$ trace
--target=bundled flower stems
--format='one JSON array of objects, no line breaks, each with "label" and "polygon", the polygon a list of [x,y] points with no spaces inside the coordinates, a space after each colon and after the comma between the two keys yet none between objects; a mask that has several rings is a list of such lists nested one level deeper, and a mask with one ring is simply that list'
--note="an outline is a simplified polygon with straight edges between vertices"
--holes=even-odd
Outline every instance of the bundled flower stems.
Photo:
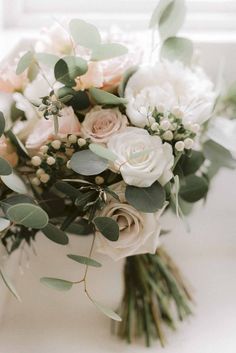
[{"label": "bundled flower stems", "polygon": [[[41,281],[44,285],[65,292],[76,286],[83,286],[85,294],[98,310],[119,323],[114,326],[114,332],[129,342],[140,336],[144,337],[148,347],[155,337],[164,345],[165,341],[163,326],[175,328],[177,319],[182,320],[192,312],[192,297],[178,269],[162,246],[165,231],[162,227],[162,215],[169,211],[181,221],[186,217],[193,204],[206,198],[213,178],[221,166],[232,168],[236,165],[232,153],[235,146],[234,137],[228,127],[235,123],[227,116],[222,116],[222,102],[219,98],[213,83],[201,67],[193,60],[194,50],[192,42],[188,39],[176,36],[178,29],[172,24],[177,12],[182,11],[184,21],[185,3],[176,1],[172,7],[161,0],[153,14],[150,24],[154,47],[142,48],[135,40],[135,36],[119,33],[101,35],[96,27],[80,19],[73,19],[67,23],[58,23],[43,32],[42,36],[17,57],[1,66],[0,81],[0,91],[10,96],[10,114],[0,114],[0,225],[1,243],[9,255],[19,248],[37,246],[37,238],[45,236],[57,245],[66,246],[74,234],[88,237],[89,249],[87,255],[71,250],[67,257],[84,267],[84,276],[70,280],[61,277],[58,267],[58,278],[50,277],[50,268]],[[90,291],[87,282],[90,266],[99,268],[103,265],[96,260],[96,253],[101,253],[117,261],[124,258],[124,294],[120,307],[116,312],[100,303]],[[1,268],[1,277],[14,296],[19,296]],[[221,117],[217,117],[218,107],[216,100],[221,102]],[[224,101],[223,112],[228,104]]]}]

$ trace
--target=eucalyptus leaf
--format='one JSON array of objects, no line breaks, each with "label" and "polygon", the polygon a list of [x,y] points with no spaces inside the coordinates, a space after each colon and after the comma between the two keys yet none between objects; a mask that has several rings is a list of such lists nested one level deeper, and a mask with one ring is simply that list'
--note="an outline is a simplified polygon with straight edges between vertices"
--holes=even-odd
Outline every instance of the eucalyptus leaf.
[{"label": "eucalyptus leaf", "polygon": [[124,97],[125,93],[125,89],[128,82],[132,75],[138,70],[138,66],[133,66],[135,67],[132,67],[125,71],[124,75],[123,76],[122,80],[119,85],[118,90],[119,95],[120,97]]},{"label": "eucalyptus leaf", "polygon": [[54,68],[54,74],[57,81],[62,83],[66,85],[67,86],[71,86],[71,87],[75,86],[75,82],[74,79],[79,76],[83,75],[87,72],[88,68],[86,60],[83,59],[78,57],[71,56],[68,56],[61,58],[56,64]]},{"label": "eucalyptus leaf", "polygon": [[48,53],[47,53],[40,52],[35,54],[35,58],[41,63],[53,68],[54,68],[55,64],[59,61],[60,58],[56,55]]},{"label": "eucalyptus leaf", "polygon": [[0,158],[0,176],[9,175],[12,173],[12,168],[8,161],[1,157]]},{"label": "eucalyptus leaf", "polygon": [[110,93],[100,89],[96,88],[92,87],[94,88],[90,88],[89,91],[92,97],[96,102],[97,104],[104,105],[113,105],[117,106],[126,104],[127,102],[128,101],[124,98],[117,97],[116,95]]},{"label": "eucalyptus leaf", "polygon": [[184,22],[186,13],[186,7],[185,0],[174,0],[168,5],[167,5],[160,18],[159,23],[159,33],[162,40],[164,41],[166,38],[174,36],[179,30],[182,26]]},{"label": "eucalyptus leaf", "polygon": [[10,226],[10,221],[8,219],[0,217],[0,233]]},{"label": "eucalyptus leaf", "polygon": [[88,257],[78,255],[68,254],[67,257],[74,261],[75,261],[81,264],[90,266],[95,267],[101,267],[102,265],[100,263],[93,259]]},{"label": "eucalyptus leaf", "polygon": [[169,5],[170,5],[175,1],[173,0],[159,0],[158,3],[153,12],[149,23],[149,28],[157,27],[159,26],[160,18],[162,17],[163,13]]},{"label": "eucalyptus leaf", "polygon": [[191,40],[185,38],[179,37],[168,37],[164,42],[161,49],[160,53],[161,57],[167,59],[171,61],[177,60],[182,62],[186,65],[190,65],[192,60],[193,52],[193,44]]},{"label": "eucalyptus leaf", "polygon": [[48,277],[44,277],[40,279],[40,282],[50,288],[57,289],[55,290],[62,291],[67,291],[71,289],[74,283],[73,282],[62,279]]},{"label": "eucalyptus leaf", "polygon": [[21,302],[21,299],[16,290],[6,275],[0,267],[0,276],[1,276],[4,283],[11,293],[17,300]]},{"label": "eucalyptus leaf", "polygon": [[185,175],[193,174],[197,172],[204,162],[205,160],[205,158],[202,152],[192,150],[191,154],[190,156],[184,155],[181,158],[179,163],[180,163],[184,176]]},{"label": "eucalyptus leaf", "polygon": [[117,159],[117,156],[111,151],[107,148],[99,144],[93,143],[92,142],[89,146],[89,149],[94,153],[102,158],[106,159],[113,162]]},{"label": "eucalyptus leaf", "polygon": [[68,183],[63,181],[58,181],[54,184],[54,188],[59,191],[65,195],[66,195],[74,201],[81,193],[79,190]]},{"label": "eucalyptus leaf", "polygon": [[135,186],[127,185],[125,193],[125,197],[126,197],[128,203],[138,210],[145,213],[151,213],[155,212],[163,207],[165,202],[166,197],[164,188],[160,185],[160,183],[156,181],[157,182],[153,183],[150,187],[137,187]]},{"label": "eucalyptus leaf", "polygon": [[112,241],[117,241],[119,237],[119,228],[118,223],[111,218],[107,217],[96,217],[93,222],[100,233],[109,240]]},{"label": "eucalyptus leaf", "polygon": [[21,194],[24,194],[28,192],[27,188],[25,184],[21,178],[13,171],[10,175],[2,176],[1,177],[2,182],[11,190]]},{"label": "eucalyptus leaf", "polygon": [[234,159],[231,153],[226,149],[222,146],[215,142],[211,140],[208,140],[203,146],[203,152],[207,160],[208,159],[209,160],[214,164],[218,166],[225,167],[232,169],[236,168],[236,159]]},{"label": "eucalyptus leaf", "polygon": [[77,221],[70,224],[66,229],[67,232],[75,235],[84,236],[90,235],[92,234],[94,230],[93,228],[93,224],[88,222],[88,220],[81,218],[81,219]]},{"label": "eucalyptus leaf", "polygon": [[0,205],[5,215],[8,209],[8,208],[14,205],[22,203],[29,203],[34,204],[34,200],[30,197],[28,195],[20,194],[16,194],[18,195],[9,196],[9,197],[5,199],[0,201]]},{"label": "eucalyptus leaf", "polygon": [[30,66],[34,59],[34,55],[33,52],[29,51],[27,51],[20,59],[17,65],[16,72],[17,75],[19,75],[21,74]]},{"label": "eucalyptus leaf", "polygon": [[47,238],[56,243],[62,245],[66,245],[69,243],[69,239],[66,233],[62,230],[50,223],[49,223],[45,226],[47,227],[42,228],[41,230]]},{"label": "eucalyptus leaf", "polygon": [[105,60],[124,55],[128,53],[128,49],[124,45],[117,43],[104,43],[106,44],[101,44],[98,46],[94,47],[91,58],[92,61],[100,61]]},{"label": "eucalyptus leaf", "polygon": [[75,43],[81,46],[83,46],[87,48],[92,49],[98,46],[101,42],[101,37],[99,32],[95,26],[84,21],[80,19],[72,19],[69,24],[70,32]]},{"label": "eucalyptus leaf", "polygon": [[21,224],[28,228],[39,229],[45,228],[48,223],[48,215],[43,209],[36,205],[28,203],[19,203],[8,208],[8,209],[6,214],[9,219],[17,224]]},{"label": "eucalyptus leaf", "polygon": [[108,165],[106,160],[96,155],[96,154],[89,150],[85,150],[74,153],[70,161],[70,166],[72,170],[79,174],[87,176],[100,174],[102,172],[107,169]]},{"label": "eucalyptus leaf", "polygon": [[118,322],[122,321],[121,317],[115,312],[111,309],[106,307],[102,304],[92,299],[92,301],[97,308],[105,315],[113,320],[118,321]]},{"label": "eucalyptus leaf", "polygon": [[4,132],[5,128],[5,119],[3,114],[0,110],[0,138],[1,136]]},{"label": "eucalyptus leaf", "polygon": [[10,140],[12,143],[16,148],[19,153],[19,154],[23,154],[23,156],[29,157],[29,154],[23,143],[21,141],[13,132],[12,130],[8,130],[6,133],[6,135]]},{"label": "eucalyptus leaf", "polygon": [[184,183],[181,185],[179,193],[180,196],[183,200],[191,203],[196,202],[201,199],[205,197],[208,191],[208,183],[205,178],[201,177],[192,174],[187,176],[184,179]]}]

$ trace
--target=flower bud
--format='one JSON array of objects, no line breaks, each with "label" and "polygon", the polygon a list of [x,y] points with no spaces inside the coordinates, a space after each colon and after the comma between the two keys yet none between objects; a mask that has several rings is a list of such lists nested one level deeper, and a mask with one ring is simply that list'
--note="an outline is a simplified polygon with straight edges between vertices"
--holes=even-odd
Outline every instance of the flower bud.
[{"label": "flower bud", "polygon": [[31,160],[32,165],[37,167],[38,165],[39,167],[42,161],[40,157],[38,156],[33,156]]},{"label": "flower bud", "polygon": [[175,143],[175,148],[178,152],[182,152],[184,150],[185,146],[184,142],[183,141],[179,141]]}]

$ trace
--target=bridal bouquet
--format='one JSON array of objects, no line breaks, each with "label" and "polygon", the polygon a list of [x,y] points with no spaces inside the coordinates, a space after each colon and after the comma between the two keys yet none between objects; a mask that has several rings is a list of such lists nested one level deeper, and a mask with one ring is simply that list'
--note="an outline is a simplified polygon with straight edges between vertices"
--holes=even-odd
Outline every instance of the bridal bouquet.
[{"label": "bridal bouquet", "polygon": [[[119,36],[115,33],[101,35],[96,27],[82,20],[72,19],[67,26],[58,23],[44,32],[40,40],[35,42],[12,63],[8,62],[0,71],[0,90],[11,96],[11,113],[7,116],[0,113],[0,227],[1,241],[9,254],[19,247],[31,246],[36,238],[45,236],[57,244],[67,245],[71,236],[88,236],[91,242],[88,254],[69,253],[68,258],[85,267],[84,276],[70,281],[61,277],[58,268],[58,278],[44,277],[40,279],[43,284],[61,291],[69,291],[72,287],[82,285],[89,300],[107,316],[118,322],[113,330],[130,343],[134,337],[144,335],[148,346],[154,336],[164,345],[163,324],[175,328],[176,314],[181,321],[191,313],[191,296],[176,266],[161,245],[161,239],[165,232],[161,227],[162,214],[169,208],[182,220],[195,202],[206,199],[211,180],[220,166],[235,167],[226,132],[215,117],[217,99],[219,94],[201,67],[195,64],[193,46],[190,40],[175,36],[184,19],[185,10],[184,1],[171,1],[160,1],[152,16],[150,26],[153,31],[151,48],[142,48],[127,36]],[[95,299],[87,284],[90,266],[99,268],[103,265],[96,260],[96,251],[117,260],[125,258],[124,275],[124,295],[120,307],[115,311],[109,309]],[[1,269],[2,279],[14,295],[19,296]]]}]

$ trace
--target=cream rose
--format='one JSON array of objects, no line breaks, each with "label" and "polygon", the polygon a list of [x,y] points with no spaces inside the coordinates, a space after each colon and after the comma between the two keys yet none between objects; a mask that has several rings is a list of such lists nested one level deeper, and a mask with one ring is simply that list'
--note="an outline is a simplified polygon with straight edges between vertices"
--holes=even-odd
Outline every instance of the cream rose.
[{"label": "cream rose", "polygon": [[86,114],[85,118],[82,124],[82,132],[85,138],[90,138],[93,142],[100,143],[106,143],[114,134],[123,130],[127,126],[128,122],[126,116],[121,113],[118,108],[110,109],[103,109],[97,106],[90,111],[90,112]]},{"label": "cream rose", "polygon": [[9,162],[12,167],[14,167],[17,165],[18,161],[18,156],[15,149],[9,140],[3,136],[1,136],[0,139],[0,156]]},{"label": "cream rose", "polygon": [[11,93],[19,91],[23,91],[26,86],[28,82],[27,75],[26,71],[20,75],[17,75],[15,71],[16,71],[15,67],[14,66],[6,65],[5,67],[1,68],[0,73],[0,91],[3,92],[7,93]]},{"label": "cream rose", "polygon": [[96,232],[96,250],[111,257],[112,259],[117,260],[128,256],[146,253],[154,253],[156,250],[159,243],[159,236],[161,228],[159,220],[163,210],[161,210],[156,213],[141,213],[129,204],[113,201],[106,205],[99,216],[110,217],[118,223],[120,234],[118,241],[110,241],[103,236],[100,232]]},{"label": "cream rose", "polygon": [[133,127],[129,127],[124,131],[119,133],[111,137],[107,146],[117,157],[115,164],[121,173],[124,180],[127,184],[142,187],[148,187],[154,183],[157,179],[164,186],[173,176],[171,169],[174,162],[171,145],[167,143],[162,144],[160,137],[156,136],[151,136],[146,130]]},{"label": "cream rose", "polygon": [[[51,140],[55,137],[54,127],[54,123],[52,118],[47,120],[42,117],[36,124],[34,129],[26,141],[26,147],[29,151],[36,152],[42,145]],[[80,123],[73,110],[72,107],[65,107],[60,111],[60,115],[58,118],[59,125],[59,129],[57,137],[62,138],[66,137],[69,134],[80,135],[81,132],[80,127]]]},{"label": "cream rose", "polygon": [[127,114],[130,120],[135,126],[142,127],[148,124],[147,114],[143,114],[142,110],[147,111],[151,111],[160,107],[163,112],[171,112],[177,108],[183,112],[183,119],[184,123],[196,123],[201,124],[210,118],[216,95],[213,89],[213,85],[201,68],[197,67],[191,69],[178,62],[172,62],[164,61],[158,63],[153,67],[142,67],[131,77],[127,84],[125,91],[125,96],[129,102],[127,106]]},{"label": "cream rose", "polygon": [[96,62],[90,62],[88,65],[88,71],[83,75],[75,79],[77,85],[73,88],[76,90],[84,90],[93,87],[99,88],[103,86],[103,72],[100,64]]}]

